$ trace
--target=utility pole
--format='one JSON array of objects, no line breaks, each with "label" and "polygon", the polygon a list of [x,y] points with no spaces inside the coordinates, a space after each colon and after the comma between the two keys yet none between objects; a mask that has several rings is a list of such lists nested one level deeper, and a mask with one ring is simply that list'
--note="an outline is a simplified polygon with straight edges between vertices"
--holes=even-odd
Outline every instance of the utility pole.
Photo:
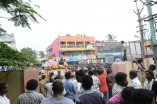
[{"label": "utility pole", "polygon": [[137,0],[135,0],[136,4],[137,11],[133,11],[135,12],[136,15],[137,13],[139,25],[140,38],[141,42],[141,55],[144,59],[145,55],[144,42],[143,31],[143,27],[141,18],[141,14],[143,10],[143,8],[140,10],[138,7]]},{"label": "utility pole", "polygon": [[[155,33],[156,32],[155,29],[156,31],[155,26],[154,17],[152,13],[152,3],[151,2],[153,1],[149,0],[146,0],[146,2],[148,14],[149,20],[148,18],[150,26],[151,38],[151,42],[152,48],[154,55],[154,60],[156,61],[154,61],[157,67],[157,41]],[[157,68],[156,71],[157,73]]]}]

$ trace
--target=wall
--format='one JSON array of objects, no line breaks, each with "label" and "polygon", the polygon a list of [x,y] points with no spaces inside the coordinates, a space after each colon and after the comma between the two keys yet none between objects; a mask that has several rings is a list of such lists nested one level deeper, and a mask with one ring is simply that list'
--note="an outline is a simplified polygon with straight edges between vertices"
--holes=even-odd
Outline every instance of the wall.
[{"label": "wall", "polygon": [[9,91],[7,95],[8,99],[9,98],[11,102],[11,104],[17,104],[18,98],[19,95],[24,92],[24,82],[23,75],[23,71],[14,71],[10,72],[0,72],[0,83],[4,83],[4,82],[8,84],[9,86]]},{"label": "wall", "polygon": [[53,50],[52,55],[55,54],[55,57],[59,57],[59,53],[60,55],[59,50],[59,38],[58,38],[54,40],[52,44],[52,48]]}]

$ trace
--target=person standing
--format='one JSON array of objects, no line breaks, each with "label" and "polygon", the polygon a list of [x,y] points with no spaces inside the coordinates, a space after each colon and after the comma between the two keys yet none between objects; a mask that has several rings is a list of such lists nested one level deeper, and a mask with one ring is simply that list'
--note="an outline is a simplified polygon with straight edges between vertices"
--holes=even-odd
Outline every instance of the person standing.
[{"label": "person standing", "polygon": [[123,61],[127,61],[127,46],[124,41],[121,41],[121,43],[123,46],[123,53],[124,51],[123,56]]},{"label": "person standing", "polygon": [[112,96],[113,96],[122,91],[128,84],[127,78],[127,74],[122,72],[118,72],[115,76],[116,83],[114,85],[112,89]]},{"label": "person standing", "polygon": [[69,72],[65,73],[65,77],[67,79],[63,82],[65,90],[66,90],[66,94],[64,96],[74,101],[75,100],[76,88],[75,84],[74,83],[70,78],[71,78],[71,74],[72,73]]},{"label": "person standing", "polygon": [[41,77],[41,81],[40,79],[39,84],[40,93],[42,93],[46,98],[45,85],[47,83],[46,78],[46,77],[47,76],[43,75]]},{"label": "person standing", "polygon": [[104,95],[107,101],[108,99],[108,88],[107,84],[106,79],[107,74],[106,71],[102,70],[104,69],[99,69],[98,72],[98,76],[97,76],[100,81],[101,85],[100,86],[100,93],[101,91]]},{"label": "person standing", "polygon": [[132,81],[131,84],[131,86],[135,88],[135,89],[139,89],[142,88],[141,82],[139,80],[137,76],[137,71],[136,70],[132,70],[129,72],[129,76]]},{"label": "person standing", "polygon": [[53,83],[52,91],[54,92],[53,96],[45,99],[40,103],[43,104],[74,104],[74,102],[70,99],[63,96],[63,94],[62,94],[64,89],[63,82],[59,80],[55,80]]},{"label": "person standing", "polygon": [[84,90],[82,94],[76,99],[76,104],[106,104],[106,101],[104,97],[103,93],[95,91],[92,89],[91,88],[93,84],[93,80],[91,76],[87,75],[86,75],[82,77],[82,83],[81,81],[82,85],[82,86]]},{"label": "person standing", "polygon": [[32,79],[28,81],[26,85],[26,87],[27,91],[19,96],[18,100],[18,104],[40,104],[41,102],[45,97],[41,94],[36,92],[36,90],[38,86],[38,81],[34,79]]},{"label": "person standing", "polygon": [[154,73],[151,71],[147,70],[145,73],[146,77],[146,81],[144,83],[143,88],[145,89],[152,90],[152,86],[155,80]]},{"label": "person standing", "polygon": [[47,98],[52,96],[52,90],[53,78],[52,79],[50,76],[49,81],[46,85],[45,83],[46,96]]},{"label": "person standing", "polygon": [[100,91],[99,88],[100,84],[101,85],[100,81],[95,75],[94,71],[92,70],[90,70],[88,74],[92,77],[93,81],[92,89],[96,91]]},{"label": "person standing", "polygon": [[116,83],[115,79],[115,75],[113,74],[111,69],[108,69],[107,71],[107,75],[106,79],[108,87],[109,97],[110,99],[112,96],[112,88],[115,83]]},{"label": "person standing", "polygon": [[5,83],[1,83],[0,86],[0,104],[10,104],[10,100],[7,98],[5,94],[8,92],[8,85]]}]

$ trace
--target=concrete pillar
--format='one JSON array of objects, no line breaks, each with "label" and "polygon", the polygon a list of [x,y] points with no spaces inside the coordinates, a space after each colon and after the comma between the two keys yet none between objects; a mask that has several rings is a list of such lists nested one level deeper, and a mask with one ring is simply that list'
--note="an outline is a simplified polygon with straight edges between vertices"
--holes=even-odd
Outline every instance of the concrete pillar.
[{"label": "concrete pillar", "polygon": [[[26,83],[31,79],[37,79],[35,80],[39,81],[39,71],[37,69],[33,68],[33,64],[30,64],[28,68],[27,66],[27,69],[24,70],[24,87],[26,87]],[[26,92],[26,88],[24,88],[25,90]],[[38,91],[39,91],[39,90],[38,89]]]},{"label": "concrete pillar", "polygon": [[122,72],[126,73],[126,67],[125,63],[121,61],[118,59],[112,64],[112,71],[114,75],[118,73],[118,72]]}]

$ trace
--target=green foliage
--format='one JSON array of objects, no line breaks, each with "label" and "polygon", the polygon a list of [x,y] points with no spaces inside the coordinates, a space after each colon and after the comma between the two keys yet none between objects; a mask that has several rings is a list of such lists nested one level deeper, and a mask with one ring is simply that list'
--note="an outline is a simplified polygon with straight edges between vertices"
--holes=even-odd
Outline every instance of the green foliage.
[{"label": "green foliage", "polygon": [[25,55],[20,52],[15,50],[11,48],[5,44],[1,42],[0,45],[0,66],[6,66],[10,68],[11,69],[24,69],[25,66],[26,68],[27,63],[29,60]]},{"label": "green foliage", "polygon": [[44,52],[43,51],[39,51],[40,58],[44,58],[45,56]]},{"label": "green foliage", "polygon": [[[0,10],[4,10],[5,11],[12,16],[10,17],[4,17],[0,16],[2,18],[8,19],[10,21],[14,22],[14,25],[17,26],[27,27],[31,29],[29,21],[30,19],[33,23],[34,22],[38,23],[38,19],[37,21],[36,16],[41,18],[43,19],[40,14],[37,13],[31,4],[31,1],[29,0],[0,0]],[[35,5],[34,7],[38,7],[37,8],[40,6]],[[26,1],[28,2],[25,2]]]},{"label": "green foliage", "polygon": [[111,34],[109,34],[108,33],[107,38],[109,41],[114,41],[117,37]]},{"label": "green foliage", "polygon": [[27,65],[28,62],[31,62],[35,64],[39,64],[39,62],[37,60],[35,55],[37,54],[29,48],[25,48],[21,51],[23,52],[20,52],[11,48],[5,44],[1,42],[0,45],[0,66],[5,66],[12,70],[19,70],[24,69]]},{"label": "green foliage", "polygon": [[35,64],[40,64],[40,63],[37,59],[37,55],[36,51],[31,49],[31,48],[28,47],[26,48],[21,49],[21,53],[25,55],[25,57],[26,55],[30,62],[31,62]]}]

